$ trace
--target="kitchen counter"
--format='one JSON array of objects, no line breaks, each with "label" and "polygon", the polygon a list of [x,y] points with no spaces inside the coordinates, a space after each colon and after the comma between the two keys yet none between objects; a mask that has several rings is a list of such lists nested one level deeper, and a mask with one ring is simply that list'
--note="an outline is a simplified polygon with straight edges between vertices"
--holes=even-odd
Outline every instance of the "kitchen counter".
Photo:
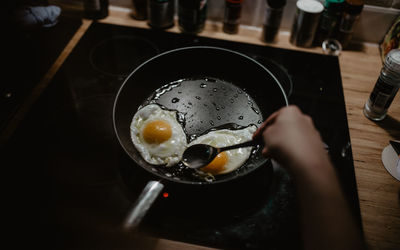
[{"label": "kitchen counter", "polygon": [[[380,122],[372,122],[363,116],[363,107],[378,77],[382,65],[377,44],[363,44],[358,51],[343,51],[339,57],[348,121],[350,132],[363,227],[366,240],[370,249],[398,249],[400,245],[400,183],[391,176],[382,165],[381,152],[389,143],[390,139],[400,139],[400,95],[398,94],[390,107],[387,118]],[[44,77],[23,104],[0,138],[2,145],[17,127],[31,106],[50,82],[52,78],[74,47],[90,25],[92,21],[84,20],[82,25]],[[203,36],[261,45],[265,45],[287,49],[300,50],[312,53],[322,53],[321,48],[315,48],[307,49],[295,47],[289,43],[289,32],[280,32],[278,42],[273,44],[266,44],[260,41],[261,29],[242,26],[238,35],[229,35],[222,32],[221,24],[210,22],[199,36]],[[133,20],[130,16],[128,11],[121,11],[112,8],[109,17],[100,22],[144,28],[149,28],[146,22]],[[156,249],[208,249],[208,248],[162,239],[146,239],[142,240],[144,246]],[[175,26],[167,31],[179,33],[179,28]]]}]

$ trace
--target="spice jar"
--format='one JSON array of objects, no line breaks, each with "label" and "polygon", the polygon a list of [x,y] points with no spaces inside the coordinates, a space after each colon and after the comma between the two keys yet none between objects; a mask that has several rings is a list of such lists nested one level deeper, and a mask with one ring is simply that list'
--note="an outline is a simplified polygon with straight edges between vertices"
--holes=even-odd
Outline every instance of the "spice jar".
[{"label": "spice jar", "polygon": [[225,11],[223,25],[223,31],[226,33],[230,34],[234,34],[238,33],[239,25],[239,20],[241,15],[242,5],[243,0],[226,0],[225,3]]},{"label": "spice jar", "polygon": [[175,1],[173,0],[149,0],[148,3],[148,19],[149,19],[148,23],[152,28],[161,29],[166,29],[171,27],[174,25]]},{"label": "spice jar", "polygon": [[364,109],[364,113],[366,117],[372,120],[377,121],[383,120],[386,117],[387,111],[393,100],[400,86],[400,49],[392,49],[387,55],[379,77],[370,96],[365,105]]},{"label": "spice jar", "polygon": [[132,16],[134,19],[141,20],[146,20],[147,18],[147,0],[132,0],[133,9]]},{"label": "spice jar", "polygon": [[207,0],[178,0],[178,19],[179,27],[182,32],[191,33],[197,33],[201,32],[204,28],[205,24],[207,8]]},{"label": "spice jar", "polygon": [[265,12],[265,21],[263,26],[262,35],[262,40],[266,42],[273,42],[275,39],[280,27],[283,13],[283,10],[286,3],[286,0],[267,0],[267,6]]},{"label": "spice jar", "polygon": [[356,24],[362,11],[364,5],[364,1],[362,0],[346,0],[344,6],[344,12],[343,12],[339,27],[338,35],[337,36],[337,40],[342,44],[343,48],[347,47],[351,40],[354,29],[354,27]]},{"label": "spice jar", "polygon": [[338,28],[342,13],[343,12],[344,0],[325,0],[324,6],[325,8],[321,15],[314,42],[316,46],[321,46],[323,41],[329,38],[333,38],[336,34],[336,29]]},{"label": "spice jar", "polygon": [[312,47],[314,39],[320,16],[324,8],[322,4],[318,1],[312,0],[300,0],[295,3],[297,8],[295,17],[293,23],[291,32],[290,41],[293,45],[301,47]]}]

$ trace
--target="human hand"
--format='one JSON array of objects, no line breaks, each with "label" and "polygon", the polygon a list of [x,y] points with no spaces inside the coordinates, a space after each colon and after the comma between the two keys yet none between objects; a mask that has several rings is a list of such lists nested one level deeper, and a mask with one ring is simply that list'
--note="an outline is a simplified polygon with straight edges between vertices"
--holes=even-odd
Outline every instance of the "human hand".
[{"label": "human hand", "polygon": [[325,165],[329,160],[319,133],[314,127],[312,119],[308,116],[302,113],[297,106],[288,106],[277,111],[267,118],[253,136],[253,138],[263,137],[265,144],[262,153],[265,157],[270,157],[274,159],[282,165],[290,170],[295,170],[315,167],[321,165]]}]

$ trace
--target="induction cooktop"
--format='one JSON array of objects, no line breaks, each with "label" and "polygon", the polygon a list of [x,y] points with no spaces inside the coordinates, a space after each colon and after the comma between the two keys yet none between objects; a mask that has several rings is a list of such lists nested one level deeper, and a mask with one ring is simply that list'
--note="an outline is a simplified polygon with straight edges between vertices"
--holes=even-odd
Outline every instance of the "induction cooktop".
[{"label": "induction cooktop", "polygon": [[[331,56],[175,33],[121,26],[94,22],[78,43],[9,141],[2,155],[13,179],[11,200],[19,214],[18,218],[35,230],[22,230],[21,234],[33,245],[39,244],[43,248],[123,248],[130,245],[129,234],[120,234],[120,227],[124,217],[148,181],[156,178],[134,163],[122,150],[115,136],[112,124],[112,108],[117,91],[129,73],[146,60],[162,52],[181,47],[203,45],[226,48],[246,54],[266,66],[280,79],[291,104],[298,105],[303,112],[311,116],[324,141],[352,210],[361,228],[360,214],[348,126],[338,58]],[[265,166],[226,186],[204,190],[172,183],[165,183],[166,187],[139,227],[138,232],[148,235],[212,247],[228,249],[301,249],[301,240],[296,202],[296,193],[289,175],[282,169],[276,166]]]}]

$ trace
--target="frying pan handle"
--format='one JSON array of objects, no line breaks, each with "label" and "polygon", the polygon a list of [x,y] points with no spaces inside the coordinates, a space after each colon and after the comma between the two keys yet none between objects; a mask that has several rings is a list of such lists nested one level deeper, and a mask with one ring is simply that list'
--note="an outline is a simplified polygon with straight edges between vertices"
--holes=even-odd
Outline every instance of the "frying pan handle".
[{"label": "frying pan handle", "polygon": [[139,197],[124,220],[123,229],[126,230],[130,230],[136,228],[140,223],[144,217],[147,213],[149,209],[156,199],[164,187],[162,183],[158,181],[149,181],[146,185]]}]

